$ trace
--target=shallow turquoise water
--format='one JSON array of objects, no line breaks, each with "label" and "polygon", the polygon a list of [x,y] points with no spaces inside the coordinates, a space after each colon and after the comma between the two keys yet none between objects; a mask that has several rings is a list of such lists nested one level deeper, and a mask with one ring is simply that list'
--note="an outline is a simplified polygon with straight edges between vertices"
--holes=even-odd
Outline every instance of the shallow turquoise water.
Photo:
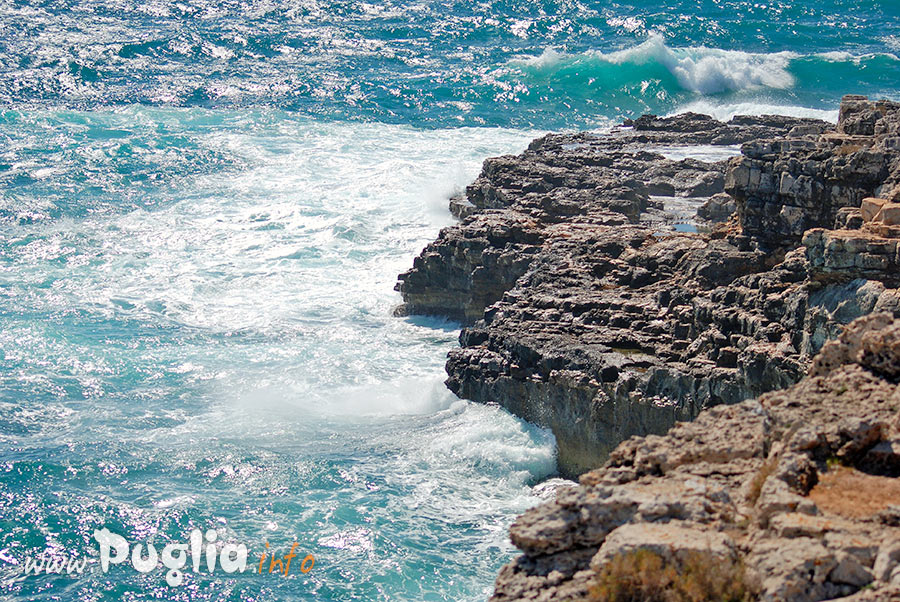
[{"label": "shallow turquoise water", "polygon": [[511,515],[535,503],[529,485],[554,470],[552,437],[495,409],[455,400],[441,385],[443,357],[457,335],[456,326],[433,320],[392,318],[394,278],[447,219],[444,200],[453,187],[474,177],[483,156],[521,148],[530,134],[509,130],[418,130],[398,125],[316,122],[309,117],[241,110],[130,108],[109,112],[32,112],[11,121],[10,137],[29,150],[64,131],[65,139],[39,150],[29,182],[7,188],[0,251],[0,401],[3,459],[0,469],[0,545],[13,560],[47,546],[81,554],[97,549],[91,533],[103,525],[133,541],[184,541],[193,526],[222,528],[222,536],[260,551],[267,540],[284,555],[293,540],[318,560],[313,572],[279,579],[247,573],[236,580],[191,577],[182,588],[166,587],[161,571],[141,576],[128,566],[114,567],[108,577],[15,578],[8,565],[6,591],[28,599],[58,595],[74,599],[140,599],[147,596],[200,599],[461,599],[482,597],[496,567],[511,552],[503,534]]},{"label": "shallow turquoise water", "polygon": [[[458,401],[442,387],[444,356],[456,340],[457,325],[426,318],[391,318],[394,278],[449,219],[445,198],[475,177],[485,156],[521,151],[534,136],[553,128],[599,127],[646,110],[664,113],[690,108],[716,113],[776,111],[834,118],[837,99],[847,91],[898,98],[900,35],[896,5],[885,2],[750,3],[730,0],[675,2],[665,11],[638,3],[415,2],[375,4],[302,0],[294,2],[21,2],[0,4],[0,344],[0,598],[20,600],[481,600],[488,595],[497,569],[514,554],[505,534],[511,518],[538,501],[531,486],[554,472],[553,437],[496,409]],[[183,542],[192,528],[219,528],[221,538],[284,553],[294,540],[317,561],[308,575],[188,575],[185,586],[167,587],[162,569],[142,576],[127,565],[78,577],[21,577],[23,557],[47,548],[75,555],[96,554],[91,534],[103,525],[140,543]]]}]

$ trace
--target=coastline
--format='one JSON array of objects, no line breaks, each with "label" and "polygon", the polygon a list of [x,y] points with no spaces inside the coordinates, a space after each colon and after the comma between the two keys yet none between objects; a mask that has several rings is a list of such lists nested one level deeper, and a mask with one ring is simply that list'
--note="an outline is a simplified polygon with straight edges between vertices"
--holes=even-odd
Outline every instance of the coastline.
[{"label": "coastline", "polygon": [[[0,600],[233,600],[462,602],[618,599],[664,602],[743,599],[748,592],[782,600],[872,595],[895,602],[900,491],[892,323],[900,280],[893,234],[873,197],[900,199],[881,184],[899,170],[895,104],[841,98],[850,91],[900,103],[900,12],[890,3],[679,0],[672,2],[354,2],[295,0],[15,1],[3,5],[0,135],[0,440]],[[731,590],[713,593],[708,578],[732,578]],[[665,593],[619,589],[665,583]]]},{"label": "coastline", "polygon": [[[793,386],[804,378],[817,355],[854,320],[869,315],[900,316],[897,244],[899,220],[877,213],[883,203],[895,200],[900,176],[900,105],[849,95],[843,99],[837,126],[811,119],[742,116],[725,123],[695,113],[666,118],[645,115],[602,136],[590,133],[552,134],[535,140],[524,154],[486,160],[481,176],[450,207],[461,222],[442,231],[398,280],[404,303],[398,313],[442,315],[465,323],[458,348],[449,354],[447,386],[463,399],[498,403],[517,416],[552,430],[558,442],[558,466],[563,476],[582,476],[584,496],[596,497],[601,478],[591,471],[629,451],[634,436],[661,435],[713,407],[747,408],[746,400]],[[527,590],[548,588],[556,551],[529,544],[513,525],[513,542],[527,554],[501,572],[496,600],[528,598]],[[598,573],[605,564],[594,557],[612,527],[562,564]],[[664,156],[674,148],[724,151],[741,144],[741,156],[710,162]],[[809,600],[849,591],[839,585],[810,590]],[[672,206],[679,199],[707,219],[674,214]],[[554,501],[526,515],[539,514],[555,504],[577,509],[579,502]],[[542,593],[542,599],[569,599],[565,588]],[[556,518],[538,519],[539,540]],[[854,357],[835,363],[870,369]],[[543,578],[522,590],[522,580],[540,574]],[[651,436],[644,447],[663,445]],[[732,412],[715,408],[703,416]]]}]

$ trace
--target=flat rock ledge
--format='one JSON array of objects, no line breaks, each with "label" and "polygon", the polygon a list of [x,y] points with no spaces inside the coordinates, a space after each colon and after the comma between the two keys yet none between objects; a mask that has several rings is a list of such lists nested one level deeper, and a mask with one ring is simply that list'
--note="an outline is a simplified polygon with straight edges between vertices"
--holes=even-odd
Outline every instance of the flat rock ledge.
[{"label": "flat rock ledge", "polygon": [[605,133],[554,134],[535,140],[523,154],[486,160],[481,175],[450,207],[461,223],[444,229],[397,282],[404,301],[398,313],[439,314],[467,325],[447,362],[448,388],[465,399],[498,403],[518,416],[551,429],[557,439],[559,470],[565,476],[577,476],[604,464],[618,444],[635,435],[664,434],[679,421],[695,419],[706,408],[739,402],[796,384],[806,373],[814,356],[852,320],[878,311],[900,316],[898,240],[900,213],[900,105],[848,95],[843,101],[837,126],[814,120],[772,116],[737,117],[726,123],[696,113],[667,118],[644,116]]},{"label": "flat rock ledge", "polygon": [[610,600],[598,586],[601,576],[628,581],[618,560],[642,550],[657,556],[668,566],[682,567],[688,558],[702,558],[704,569],[712,572],[723,565],[738,566],[748,594],[744,599],[799,602],[825,600],[874,601],[900,600],[900,360],[900,322],[891,313],[876,313],[854,320],[837,340],[826,343],[803,380],[790,388],[737,404],[706,409],[692,422],[679,423],[665,435],[630,438],[615,449],[604,466],[581,476],[580,485],[561,490],[555,499],[525,513],[510,527],[511,540],[524,554],[502,568],[492,602]]}]

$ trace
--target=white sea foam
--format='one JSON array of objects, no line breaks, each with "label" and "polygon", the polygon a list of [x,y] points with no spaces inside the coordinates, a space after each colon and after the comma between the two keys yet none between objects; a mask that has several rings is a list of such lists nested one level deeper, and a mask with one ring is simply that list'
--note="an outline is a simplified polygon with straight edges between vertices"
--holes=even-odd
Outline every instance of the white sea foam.
[{"label": "white sea foam", "polygon": [[571,56],[563,52],[561,52],[551,47],[546,47],[540,55],[529,57],[520,57],[512,60],[509,64],[516,65],[520,65],[538,68],[543,68],[556,66],[563,60]]},{"label": "white sea foam", "polygon": [[826,110],[797,106],[770,104],[762,102],[720,103],[707,99],[703,99],[686,104],[671,112],[671,115],[689,111],[710,115],[722,121],[727,121],[737,115],[777,115],[810,118],[820,119],[831,122],[836,123],[838,114],[837,110]]},{"label": "white sea foam", "polygon": [[629,17],[613,17],[606,20],[607,25],[619,28],[632,33],[645,27],[645,21],[637,17],[631,16]]},{"label": "white sea foam", "polygon": [[702,47],[680,48],[671,48],[666,45],[662,35],[654,33],[643,43],[631,49],[597,55],[615,64],[644,64],[655,61],[665,66],[677,79],[683,88],[705,94],[709,94],[731,90],[740,90],[757,87],[788,88],[793,85],[794,79],[787,70],[790,60],[797,57],[795,53],[787,52],[759,54]]},{"label": "white sea foam", "polygon": [[[460,401],[442,384],[446,351],[457,342],[458,324],[434,319],[392,317],[395,278],[451,218],[446,197],[475,178],[485,157],[521,151],[538,132],[494,129],[421,130],[384,124],[324,123],[289,115],[230,114],[132,107],[110,114],[91,114],[105,128],[123,121],[170,127],[215,158],[214,168],[174,175],[172,185],[153,189],[145,207],[3,226],[24,244],[7,247],[9,262],[0,274],[12,286],[53,282],[7,298],[12,313],[77,314],[89,327],[52,337],[32,319],[16,320],[0,333],[0,343],[22,380],[56,365],[66,385],[86,399],[0,408],[25,431],[52,437],[86,454],[70,463],[73,476],[102,474],[122,482],[97,501],[71,497],[91,518],[115,511],[136,534],[160,527],[161,513],[178,522],[215,522],[257,542],[299,539],[314,545],[322,582],[335,593],[329,599],[378,598],[368,594],[385,585],[380,571],[389,572],[391,599],[484,599],[497,567],[514,553],[506,530],[515,515],[539,502],[530,486],[555,471],[555,442],[551,434],[496,407]],[[450,586],[424,575],[422,566],[438,555],[441,566],[467,564],[467,574],[453,578],[453,594],[432,595]],[[46,398],[61,387],[47,378],[27,383]],[[141,474],[149,465],[160,488],[151,495]],[[130,381],[125,394],[115,389],[123,372]],[[127,329],[128,344],[109,343]],[[98,466],[95,453],[117,458]],[[148,503],[134,504],[131,490]]]},{"label": "white sea foam", "polygon": [[[832,51],[830,52],[818,53],[813,56],[834,63],[845,62],[849,62],[858,65],[864,61],[879,58],[885,58],[894,61],[900,61],[900,57],[892,53],[868,53],[859,55],[855,55],[849,52],[843,51]],[[887,45],[891,45],[889,41]]]},{"label": "white sea foam", "polygon": [[741,154],[739,145],[729,145],[725,146],[717,145],[693,145],[691,146],[668,146],[648,147],[647,150],[658,153],[671,160],[678,161],[685,159],[694,159],[706,162],[715,162],[724,160]]},{"label": "white sea foam", "polygon": [[592,51],[579,55],[569,55],[548,47],[540,56],[514,59],[511,64],[541,69],[552,68],[569,61],[592,61],[614,65],[645,65],[658,64],[664,67],[675,77],[683,89],[705,94],[760,88],[786,89],[794,85],[794,78],[788,71],[789,63],[800,55],[790,52],[768,53],[752,53],[703,47],[672,48],[666,45],[664,38],[660,33],[652,33],[644,42],[634,47],[612,52]]},{"label": "white sea foam", "polygon": [[294,398],[303,403],[288,404],[298,409],[302,408],[308,415],[351,419],[407,415],[429,415],[448,408],[458,399],[444,385],[445,374],[436,374],[432,377],[410,377],[366,385],[348,386],[318,392],[312,397],[306,396]]}]

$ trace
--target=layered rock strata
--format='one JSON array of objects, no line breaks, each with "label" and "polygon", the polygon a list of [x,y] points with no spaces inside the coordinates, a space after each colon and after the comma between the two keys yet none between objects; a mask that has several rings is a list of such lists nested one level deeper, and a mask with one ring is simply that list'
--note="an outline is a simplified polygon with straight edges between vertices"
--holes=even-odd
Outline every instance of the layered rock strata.
[{"label": "layered rock strata", "polygon": [[[825,122],[777,117],[737,117],[725,125],[705,115],[686,114],[667,119],[645,116],[607,134],[584,133],[546,136],[533,141],[524,154],[487,159],[478,179],[467,188],[464,196],[451,200],[451,210],[463,223],[446,229],[417,257],[411,270],[401,275],[397,288],[405,299],[400,313],[442,315],[469,324],[481,319],[484,309],[501,298],[525,272],[550,233],[546,231],[549,226],[570,223],[617,226],[628,223],[663,221],[665,216],[659,196],[706,197],[723,192],[728,153],[738,154],[735,145],[760,138],[784,135],[793,128],[824,132]],[[689,158],[679,160],[667,159],[661,152],[676,151],[703,144],[724,150],[723,161],[709,163]]]},{"label": "layered rock strata", "polygon": [[[601,465],[618,443],[633,435],[663,434],[678,421],[691,419],[708,406],[734,403],[797,383],[814,355],[851,320],[875,311],[900,312],[896,265],[898,248],[887,223],[862,219],[862,200],[875,197],[892,203],[899,153],[894,143],[900,111],[895,105],[848,97],[836,129],[822,122],[778,117],[738,117],[725,124],[693,113],[672,118],[645,116],[607,134],[550,135],[535,141],[523,155],[487,160],[479,178],[453,206],[464,221],[443,231],[399,280],[405,312],[445,315],[468,324],[447,363],[448,387],[463,398],[498,403],[524,418],[552,429],[558,441],[560,472],[574,476]],[[732,198],[738,211],[730,220],[705,232],[679,232],[669,206],[674,200],[710,196],[704,207],[727,207]],[[685,157],[699,144],[698,154],[724,157],[712,163]],[[740,143],[742,156],[727,158]]]},{"label": "layered rock strata", "polygon": [[525,513],[510,527],[511,540],[524,554],[503,568],[496,582],[493,602],[605,600],[597,585],[601,575],[627,583],[630,576],[615,560],[643,549],[680,568],[690,555],[702,557],[709,570],[727,563],[742,567],[740,576],[755,599],[800,602],[836,599],[859,601],[900,600],[900,372],[900,320],[885,312],[856,319],[837,340],[828,342],[811,367],[809,376],[787,390],[766,394],[755,400],[705,410],[694,422],[679,423],[664,436],[635,437],[619,445],[602,468],[581,475],[581,485],[560,491],[555,499]]},{"label": "layered rock strata", "polygon": [[743,158],[728,170],[726,188],[737,200],[741,227],[773,246],[796,244],[807,230],[814,228],[833,229],[838,211],[847,207],[859,207],[865,197],[900,195],[897,188],[900,166],[900,104],[887,101],[872,103],[862,96],[847,96],[843,101],[837,128],[822,135],[757,140],[742,147]]}]

